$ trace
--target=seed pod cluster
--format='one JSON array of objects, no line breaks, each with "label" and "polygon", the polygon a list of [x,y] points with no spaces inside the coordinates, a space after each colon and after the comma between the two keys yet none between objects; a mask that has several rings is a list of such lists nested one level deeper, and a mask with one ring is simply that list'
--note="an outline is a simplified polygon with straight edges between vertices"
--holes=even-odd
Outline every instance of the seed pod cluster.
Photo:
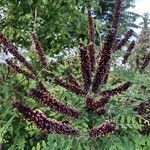
[{"label": "seed pod cluster", "polygon": [[89,110],[92,111],[97,111],[97,109],[99,109],[104,108],[106,104],[107,104],[110,99],[110,96],[104,96],[99,99],[100,100],[95,101],[94,98],[93,98],[90,96],[89,95],[86,99],[86,104]]},{"label": "seed pod cluster", "polygon": [[89,43],[87,47],[87,48],[89,55],[91,68],[92,73],[95,69],[95,62],[96,64],[95,59],[95,53],[94,44],[93,43]]},{"label": "seed pod cluster", "polygon": [[[95,101],[93,97],[89,96],[86,97],[86,102],[87,110],[91,112],[93,112],[91,111],[95,112],[100,115],[103,115],[107,112],[105,108],[105,104],[109,101],[106,99],[107,102],[101,103],[103,102],[100,103],[101,98],[99,101]],[[104,100],[103,98],[102,100]]]},{"label": "seed pod cluster", "polygon": [[140,59],[138,53],[136,56],[136,69],[139,70],[140,63]]},{"label": "seed pod cluster", "polygon": [[45,56],[43,48],[41,46],[40,42],[37,37],[34,31],[32,34],[32,38],[35,45],[35,49],[36,49],[38,54],[40,58],[41,63],[46,70],[48,70],[48,66]]},{"label": "seed pod cluster", "polygon": [[88,9],[88,36],[89,40],[88,38],[90,44],[90,42],[94,43],[95,39],[95,35],[94,26],[93,19],[91,13],[90,9],[89,11]]},{"label": "seed pod cluster", "polygon": [[110,59],[108,64],[110,64],[107,69],[107,71],[104,76],[103,78],[103,82],[102,80],[101,85],[106,84],[108,79],[111,66],[112,59]]},{"label": "seed pod cluster", "polygon": [[17,72],[23,75],[27,78],[35,79],[35,78],[34,74],[28,72],[22,69],[16,65],[11,61],[10,60],[6,60],[7,64]]},{"label": "seed pod cluster", "polygon": [[104,107],[100,107],[102,108],[98,108],[96,111],[97,114],[101,116],[102,115],[106,114],[107,112],[106,108]]},{"label": "seed pod cluster", "polygon": [[95,40],[94,36],[95,38],[95,33],[94,29],[95,31],[94,26],[93,19],[91,13],[90,9],[89,11],[88,9],[88,42],[89,40],[88,44],[87,48],[88,48],[89,55],[91,66],[91,71],[93,72],[95,68],[95,51],[94,46]]},{"label": "seed pod cluster", "polygon": [[132,50],[133,50],[133,49],[135,45],[135,41],[132,41],[127,50],[127,51],[123,57],[123,59],[122,63],[125,64],[127,62]]},{"label": "seed pod cluster", "polygon": [[63,87],[72,92],[73,92],[78,95],[82,95],[85,94],[82,89],[82,88],[75,85],[76,84],[68,83],[68,82],[63,80],[58,77],[55,77],[54,79],[54,83]]},{"label": "seed pod cluster", "polygon": [[148,120],[149,118],[150,120],[150,114],[149,116],[150,112],[150,101],[146,100],[146,101],[141,102],[138,106],[134,107],[134,111],[137,111],[138,114],[141,115]]},{"label": "seed pod cluster", "polygon": [[109,76],[109,70],[107,74],[106,72],[105,78],[104,76],[103,84],[106,84],[108,80]]},{"label": "seed pod cluster", "polygon": [[87,47],[82,44],[80,44],[80,57],[81,69],[83,80],[83,88],[85,93],[87,93],[90,87],[91,83],[91,65],[88,51]]},{"label": "seed pod cluster", "polygon": [[115,0],[115,10],[113,16],[112,28],[116,29],[115,30],[116,33],[117,31],[117,30],[119,23],[121,11],[122,5],[122,0]]},{"label": "seed pod cluster", "polygon": [[106,39],[102,50],[101,50],[99,55],[100,59],[98,67],[93,81],[92,87],[92,91],[95,93],[99,92],[98,91],[99,85],[101,85],[107,82],[109,70],[110,70],[111,60],[112,55],[113,51],[113,46],[115,41],[115,37],[116,35],[119,22],[121,10],[122,2],[122,0],[115,0],[115,10],[114,12],[112,25],[108,32],[107,38]]},{"label": "seed pod cluster", "polygon": [[52,108],[54,110],[62,114],[63,114],[73,117],[78,117],[79,115],[79,111],[72,107],[68,105],[67,104],[60,101],[55,98],[52,94],[48,92],[46,88],[43,86],[40,87],[35,89],[30,89],[29,95],[30,95],[40,102],[41,103],[46,106],[48,106]]},{"label": "seed pod cluster", "polygon": [[111,48],[115,38],[115,31],[113,28],[109,30],[108,35],[104,44],[104,46],[102,50],[101,51],[99,64],[95,75],[93,80],[92,89],[93,92],[96,93],[98,92],[99,85],[101,85],[101,82],[102,84],[105,78],[105,76],[109,69],[111,64],[111,54],[112,56]]},{"label": "seed pod cluster", "polygon": [[94,108],[95,110],[99,108],[104,108],[106,104],[107,104],[110,99],[110,96],[108,95],[106,96],[102,96],[99,100],[95,102]]},{"label": "seed pod cluster", "polygon": [[133,34],[133,30],[131,29],[128,31],[127,31],[123,39],[121,40],[119,40],[121,41],[117,43],[112,49],[113,53],[114,52],[121,49],[126,43]]},{"label": "seed pod cluster", "polygon": [[125,83],[118,86],[118,87],[108,90],[102,91],[100,94],[100,95],[105,96],[113,96],[117,94],[121,94],[120,93],[127,90],[132,84],[132,83],[133,82],[129,81]]},{"label": "seed pod cluster", "polygon": [[69,75],[67,78],[68,85],[69,84],[73,84],[73,85],[78,87],[81,88],[77,81],[76,80],[72,75]]},{"label": "seed pod cluster", "polygon": [[6,38],[5,38],[3,34],[0,34],[0,44],[2,44],[5,49],[10,53],[23,64],[32,72],[36,74],[36,73],[31,64],[19,53],[17,49],[13,44],[13,43]]},{"label": "seed pod cluster", "polygon": [[141,65],[140,72],[142,73],[146,67],[147,67],[150,62],[150,53],[148,53],[145,57],[143,64]]},{"label": "seed pod cluster", "polygon": [[88,109],[88,110],[93,111],[94,110],[95,102],[93,97],[89,96],[87,96],[86,99],[86,105]]},{"label": "seed pod cluster", "polygon": [[19,102],[14,102],[13,105],[14,107],[18,109],[18,110],[25,118],[26,119],[31,122],[35,124],[38,128],[47,133],[53,133],[64,134],[71,135],[75,136],[79,134],[79,131],[76,129],[65,123],[60,122],[53,119],[48,118],[40,111],[33,109],[30,107],[23,104]]},{"label": "seed pod cluster", "polygon": [[90,137],[91,137],[95,138],[99,136],[103,136],[111,134],[116,130],[116,122],[112,120],[108,120],[106,121],[100,125],[91,129],[89,132]]},{"label": "seed pod cluster", "polygon": [[[143,119],[141,123],[142,123],[142,130],[139,132],[143,135],[145,135],[149,136],[150,134],[150,128],[149,124],[150,116],[150,101],[149,100],[145,100],[141,102],[141,103],[132,109],[135,111],[137,111],[135,112],[143,118]],[[145,121],[146,120],[148,121]]]}]

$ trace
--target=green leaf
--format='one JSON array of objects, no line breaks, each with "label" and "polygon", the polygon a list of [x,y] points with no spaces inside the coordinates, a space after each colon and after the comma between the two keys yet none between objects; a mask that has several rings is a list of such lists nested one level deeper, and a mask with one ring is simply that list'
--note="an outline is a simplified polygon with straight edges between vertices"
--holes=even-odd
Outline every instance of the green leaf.
[{"label": "green leaf", "polygon": [[28,0],[29,5],[32,5],[33,4],[33,0]]},{"label": "green leaf", "polygon": [[48,0],[43,0],[43,4],[46,5],[49,3]]},{"label": "green leaf", "polygon": [[36,150],[41,150],[41,148],[40,143],[37,143],[36,148]]}]

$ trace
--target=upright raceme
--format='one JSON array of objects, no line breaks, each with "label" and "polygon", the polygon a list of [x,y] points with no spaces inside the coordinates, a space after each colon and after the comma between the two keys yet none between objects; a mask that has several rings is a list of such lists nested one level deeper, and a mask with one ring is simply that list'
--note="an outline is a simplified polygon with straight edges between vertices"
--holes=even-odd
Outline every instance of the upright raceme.
[{"label": "upright raceme", "polygon": [[[131,29],[128,31],[127,32],[122,40],[117,41],[119,42],[115,41],[112,47],[112,52],[114,52],[121,49],[129,39],[132,35],[133,34],[133,30]],[[104,77],[104,79],[102,83],[100,84],[106,84],[108,79],[110,67],[111,67],[109,64],[109,68],[106,70],[108,70]],[[135,42],[132,42],[128,49],[130,49],[128,51],[133,49],[133,45],[135,45],[133,43]],[[111,61],[110,59],[110,63],[111,65]],[[128,57],[130,55],[129,53]]]},{"label": "upright raceme", "polygon": [[42,112],[31,108],[31,107],[25,105],[19,102],[14,102],[13,105],[16,109],[17,108],[20,113],[29,121],[35,124],[38,128],[47,133],[53,133],[64,134],[71,135],[75,136],[79,134],[79,131],[76,129],[67,124],[57,121],[56,120],[47,118]]},{"label": "upright raceme", "polygon": [[40,42],[37,37],[35,33],[33,31],[32,35],[33,41],[35,45],[35,49],[36,49],[40,59],[41,63],[46,70],[48,70],[49,69],[48,64],[46,60],[43,48],[41,46]]},{"label": "upright raceme", "polygon": [[115,9],[113,17],[112,28],[116,29],[115,30],[116,33],[117,31],[117,30],[119,23],[121,10],[122,4],[122,0],[115,0]]},{"label": "upright raceme", "polygon": [[102,96],[99,100],[94,103],[93,107],[95,110],[99,108],[104,108],[106,104],[107,104],[110,99],[110,96],[108,95],[106,96]]},{"label": "upright raceme", "polygon": [[54,83],[63,87],[72,92],[73,92],[78,95],[82,95],[85,94],[85,93],[80,86],[77,85],[70,82],[66,81],[63,80],[58,77],[55,77],[54,79]]},{"label": "upright raceme", "polygon": [[36,73],[31,64],[27,61],[26,60],[18,51],[18,50],[13,44],[13,43],[6,38],[5,38],[3,34],[0,34],[0,44],[2,44],[5,49],[10,53],[17,59],[22,63],[31,71],[36,74]]},{"label": "upright raceme", "polygon": [[133,50],[135,45],[135,41],[132,41],[127,50],[124,56],[123,55],[123,59],[122,63],[125,64],[127,62],[132,50]]},{"label": "upright raceme", "polygon": [[141,74],[142,73],[146,67],[147,67],[150,62],[150,53],[148,53],[145,57],[144,61],[140,69]]},{"label": "upright raceme", "polygon": [[35,79],[35,78],[34,74],[33,74],[22,69],[16,65],[11,61],[10,60],[6,60],[7,64],[17,72],[23,75],[27,78]]},{"label": "upright raceme", "polygon": [[52,108],[54,110],[62,114],[63,114],[73,117],[78,117],[79,115],[79,111],[72,107],[67,104],[64,103],[56,99],[52,94],[48,92],[46,88],[42,85],[40,83],[40,87],[35,89],[30,89],[30,90],[29,94],[41,103],[46,106],[48,106]]},{"label": "upright raceme", "polygon": [[81,70],[82,75],[83,79],[83,84],[84,92],[87,93],[90,88],[91,82],[91,74],[92,76],[91,71],[91,66],[90,59],[87,47],[82,44],[80,44],[80,56]]},{"label": "upright raceme", "polygon": [[86,99],[86,103],[88,110],[92,111],[96,108],[94,108],[95,104],[94,98],[90,96],[87,96]]},{"label": "upright raceme", "polygon": [[127,31],[123,39],[118,42],[112,49],[113,53],[114,52],[121,49],[129,39],[132,35],[133,34],[133,30],[131,29],[128,31]]},{"label": "upright raceme", "polygon": [[68,84],[72,84],[80,88],[81,88],[77,81],[76,80],[72,75],[69,75],[67,78],[67,80]]},{"label": "upright raceme", "polygon": [[102,96],[99,100],[95,101],[94,98],[93,98],[89,96],[86,98],[86,103],[89,110],[92,111],[96,111],[97,109],[101,109],[105,107],[105,106],[108,102],[110,100],[110,96]]},{"label": "upright raceme", "polygon": [[89,96],[86,97],[86,104],[89,110],[94,111],[98,110],[96,109],[100,109],[104,108],[107,103],[108,103],[112,96],[117,95],[115,94],[120,94],[122,92],[127,90],[132,84],[133,83],[129,81],[125,83],[118,86],[118,87],[108,90],[107,90],[100,92],[101,98],[100,96],[99,100],[95,100],[93,97]]},{"label": "upright raceme", "polygon": [[88,46],[87,47],[89,52],[89,56],[91,64],[91,71],[94,71],[95,67],[95,51],[94,47],[95,39],[95,32],[93,19],[91,13],[90,9],[89,11],[88,9]]},{"label": "upright raceme", "polygon": [[108,120],[106,121],[102,124],[98,126],[93,128],[89,131],[89,135],[92,137],[97,138],[95,137],[102,136],[112,134],[116,129],[116,122],[112,120]]},{"label": "upright raceme", "polygon": [[122,2],[122,0],[115,0],[115,9],[113,17],[112,27],[109,29],[108,34],[105,41],[103,48],[100,53],[100,58],[98,67],[93,81],[92,87],[92,91],[95,93],[99,92],[98,91],[99,86],[103,84],[105,80],[105,78],[107,75],[107,74],[109,71],[111,63],[112,51],[112,47],[115,40],[115,38],[117,31],[119,21],[120,17]]},{"label": "upright raceme", "polygon": [[100,55],[100,59],[98,67],[95,75],[93,80],[92,89],[93,92],[96,93],[98,92],[99,85],[101,85],[102,84],[109,69],[111,64],[110,65],[111,61],[111,53],[112,55],[111,49],[113,42],[115,38],[115,31],[113,28],[109,30],[107,37],[105,41],[103,49],[101,51]]},{"label": "upright raceme", "polygon": [[94,24],[93,19],[91,13],[90,9],[89,11],[88,9],[88,40],[89,42],[88,43],[92,42],[94,44],[95,39],[95,35]]},{"label": "upright raceme", "polygon": [[126,83],[122,84],[115,88],[108,90],[102,91],[100,94],[100,95],[105,96],[113,96],[117,94],[121,94],[120,93],[127,90],[132,84],[132,82],[128,81],[129,82],[124,82]]},{"label": "upright raceme", "polygon": [[[114,42],[113,46],[112,47],[112,51],[114,52],[120,50],[121,50],[121,49],[126,43],[133,34],[133,30],[131,29],[127,31],[123,39],[119,40],[117,38]],[[99,55],[100,55],[100,54],[99,53]]]}]

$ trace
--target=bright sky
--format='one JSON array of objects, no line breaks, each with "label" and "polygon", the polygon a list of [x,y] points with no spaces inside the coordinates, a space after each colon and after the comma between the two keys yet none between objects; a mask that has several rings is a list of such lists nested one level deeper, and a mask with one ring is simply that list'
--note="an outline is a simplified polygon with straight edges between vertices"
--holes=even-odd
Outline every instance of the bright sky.
[{"label": "bright sky", "polygon": [[134,7],[133,11],[141,15],[146,12],[149,12],[150,14],[150,0],[135,0],[135,9]]},{"label": "bright sky", "polygon": [[[142,15],[147,12],[149,12],[150,14],[150,0],[135,0],[135,8],[133,8],[129,9],[129,10],[138,14]],[[136,24],[140,24],[138,23],[142,22],[142,20],[140,17],[138,20],[137,18]],[[139,33],[141,29],[134,29],[135,32]]]}]

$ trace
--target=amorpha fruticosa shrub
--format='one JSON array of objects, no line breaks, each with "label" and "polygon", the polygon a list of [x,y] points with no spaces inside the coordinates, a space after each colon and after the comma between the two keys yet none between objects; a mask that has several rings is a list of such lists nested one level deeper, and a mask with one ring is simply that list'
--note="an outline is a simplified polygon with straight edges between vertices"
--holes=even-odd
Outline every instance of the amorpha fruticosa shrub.
[{"label": "amorpha fruticosa shrub", "polygon": [[[86,45],[79,43],[80,62],[80,66],[82,77],[82,83],[79,83],[74,77],[70,75],[67,80],[64,80],[60,77],[56,76],[52,82],[57,85],[59,85],[74,93],[83,97],[86,104],[87,110],[89,114],[95,114],[92,112],[97,112],[102,115],[102,114],[106,113],[106,105],[111,99],[115,95],[119,94],[128,89],[132,85],[132,81],[128,81],[112,89],[107,90],[103,90],[102,85],[107,84],[108,77],[112,62],[112,57],[113,53],[122,48],[128,40],[133,34],[133,30],[128,30],[123,39],[116,43],[115,44],[121,10],[122,0],[115,0],[115,9],[113,17],[112,25],[108,31],[103,47],[99,53],[100,54],[96,54],[95,45],[95,32],[93,19],[90,10],[88,10],[88,41]],[[57,98],[50,92],[46,89],[42,81],[38,80],[38,70],[35,69],[32,64],[25,59],[18,51],[11,41],[10,41],[2,34],[0,34],[0,44],[9,52],[21,63],[26,67],[26,70],[18,66],[11,60],[6,60],[7,64],[19,73],[23,74],[26,77],[36,81],[38,84],[38,86],[29,90],[28,96],[32,97],[38,102],[45,106],[50,107],[54,111],[67,116],[77,118],[83,114],[77,109],[63,102]],[[71,125],[63,122],[48,118],[46,116],[43,112],[34,109],[22,103],[22,102],[17,101],[13,102],[13,106],[29,121],[35,124],[38,128],[47,133],[55,133],[71,135],[76,136],[80,136],[80,131]],[[111,119],[106,121],[98,126],[91,125],[91,122],[89,125],[88,133],[90,137],[95,137],[107,135],[116,131],[116,126],[117,122]],[[38,55],[45,74],[48,75],[50,71],[49,65],[46,60],[45,54],[37,37],[34,31],[32,35],[33,42]],[[131,52],[134,47],[135,43],[133,40],[130,45],[124,58],[123,63],[127,63],[126,62]],[[89,119],[92,120],[92,118]]]}]

